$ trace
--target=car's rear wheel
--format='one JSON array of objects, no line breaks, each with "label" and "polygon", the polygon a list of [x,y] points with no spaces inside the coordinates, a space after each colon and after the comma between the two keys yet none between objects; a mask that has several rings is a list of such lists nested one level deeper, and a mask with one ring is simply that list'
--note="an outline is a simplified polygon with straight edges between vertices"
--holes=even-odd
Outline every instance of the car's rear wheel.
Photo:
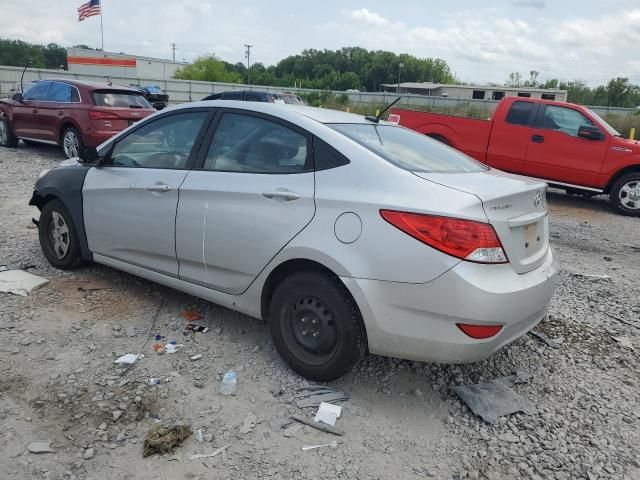
[{"label": "car's rear wheel", "polygon": [[62,137],[62,144],[63,150],[67,158],[71,158],[78,157],[82,151],[83,147],[83,142],[80,134],[75,127],[69,127],[64,130]]},{"label": "car's rear wheel", "polygon": [[338,378],[351,369],[359,360],[365,352],[366,340],[360,312],[350,294],[337,278],[325,273],[315,272],[301,272],[289,276],[276,287],[269,307],[269,321],[272,338],[278,351],[292,369],[304,377],[318,381],[330,381]]},{"label": "car's rear wheel", "polygon": [[76,268],[82,263],[79,244],[75,227],[70,214],[62,202],[58,200],[52,200],[44,205],[40,216],[39,225],[39,238],[42,251],[46,258],[54,267],[65,270]]},{"label": "car's rear wheel", "polygon": [[610,201],[615,208],[623,214],[636,217],[640,216],[640,172],[631,172],[623,176],[615,182],[610,192]]},{"label": "car's rear wheel", "polygon": [[13,148],[17,147],[18,143],[18,138],[14,134],[10,126],[8,119],[4,117],[0,117],[0,146],[9,148]]}]

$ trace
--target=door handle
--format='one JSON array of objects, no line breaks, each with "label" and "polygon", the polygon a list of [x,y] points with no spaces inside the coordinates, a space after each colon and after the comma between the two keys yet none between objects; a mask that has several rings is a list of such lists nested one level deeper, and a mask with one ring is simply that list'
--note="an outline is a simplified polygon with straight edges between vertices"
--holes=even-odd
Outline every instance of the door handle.
[{"label": "door handle", "polygon": [[540,135],[533,135],[531,138],[532,141],[536,143],[543,143],[544,141],[544,136]]},{"label": "door handle", "polygon": [[62,111],[58,111],[57,115],[60,116],[64,115],[64,112]]},{"label": "door handle", "polygon": [[170,186],[166,184],[153,184],[155,185],[150,185],[146,187],[147,191],[163,193],[168,192],[171,190],[171,186]]},{"label": "door handle", "polygon": [[32,113],[38,113],[38,110],[34,108],[33,110],[32,108]]},{"label": "door handle", "polygon": [[270,191],[263,192],[263,196],[270,199],[281,199],[285,201],[290,201],[299,199],[300,195],[294,192],[287,190],[276,190]]}]

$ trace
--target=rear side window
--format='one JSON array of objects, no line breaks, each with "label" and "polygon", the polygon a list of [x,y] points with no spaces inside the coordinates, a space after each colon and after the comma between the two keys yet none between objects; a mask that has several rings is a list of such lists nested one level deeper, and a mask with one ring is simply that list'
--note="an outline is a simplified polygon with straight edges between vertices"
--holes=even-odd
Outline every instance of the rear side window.
[{"label": "rear side window", "polygon": [[72,87],[67,84],[56,82],[52,82],[51,86],[46,95],[46,100],[53,102],[62,102],[67,103],[72,101]]},{"label": "rear side window", "polygon": [[281,124],[261,118],[240,114],[224,113],[218,126],[203,166],[205,170],[252,173],[291,174],[311,170],[311,166],[308,157],[307,140],[305,136]]},{"label": "rear side window", "polygon": [[534,103],[521,101],[515,101],[511,107],[506,118],[506,122],[517,125],[529,125],[531,116],[535,105]]},{"label": "rear side window", "polygon": [[350,163],[346,157],[322,140],[316,137],[313,138],[314,161],[315,171],[330,169],[346,165]]},{"label": "rear side window", "polygon": [[102,107],[129,108],[153,108],[142,94],[136,92],[112,90],[95,90],[92,95],[95,105]]},{"label": "rear side window", "polygon": [[240,92],[225,92],[227,93],[222,93],[221,98],[223,100],[242,100],[242,93]]},{"label": "rear side window", "polygon": [[333,124],[328,125],[393,164],[403,169],[416,172],[447,173],[478,172],[488,170],[484,166],[467,156],[439,142],[405,128],[387,125],[365,124]]}]

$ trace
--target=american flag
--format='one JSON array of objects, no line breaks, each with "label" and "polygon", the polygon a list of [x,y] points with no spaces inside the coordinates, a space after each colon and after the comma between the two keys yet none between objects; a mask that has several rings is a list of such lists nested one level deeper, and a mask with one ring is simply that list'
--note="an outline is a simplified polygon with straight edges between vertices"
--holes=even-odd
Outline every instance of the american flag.
[{"label": "american flag", "polygon": [[102,14],[101,13],[100,0],[91,0],[78,8],[78,21],[82,21],[87,18],[93,16]]}]

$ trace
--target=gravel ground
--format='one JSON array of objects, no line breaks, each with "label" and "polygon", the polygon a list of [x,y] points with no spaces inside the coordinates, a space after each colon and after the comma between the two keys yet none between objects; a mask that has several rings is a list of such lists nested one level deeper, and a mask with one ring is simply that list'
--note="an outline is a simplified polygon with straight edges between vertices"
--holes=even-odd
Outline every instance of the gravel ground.
[{"label": "gravel ground", "polygon": [[[640,478],[640,368],[635,346],[640,349],[640,220],[613,214],[604,198],[583,199],[550,192],[552,242],[563,267],[548,317],[538,328],[561,345],[556,349],[528,334],[484,362],[459,366],[436,365],[370,356],[353,372],[331,385],[350,394],[337,425],[347,433],[337,438],[308,427],[285,425],[290,414],[311,415],[315,409],[296,407],[294,392],[308,383],[287,369],[272,346],[266,326],[254,319],[97,264],[72,272],[57,271],[48,265],[38,248],[37,231],[30,220],[38,211],[26,205],[38,172],[63,160],[57,148],[19,146],[18,150],[0,149],[0,265],[25,269],[51,280],[26,298],[0,293],[0,479],[78,479],[331,478],[554,479]],[[450,386],[479,382],[510,374],[521,369],[533,375],[530,383],[512,387],[538,407],[538,415],[514,414],[491,426],[477,417],[451,393]],[[184,424],[202,432],[201,441],[193,434],[172,454],[142,458],[142,444],[149,429],[156,425]],[[157,310],[154,332],[185,344],[176,354],[155,355],[150,342],[142,349],[146,357],[125,372],[112,362],[120,353],[137,352],[145,342]],[[188,307],[203,311],[209,332],[191,337],[181,335],[185,322],[180,313]],[[237,395],[225,398],[217,392],[222,374],[232,368],[239,374]],[[50,441],[55,453],[31,454],[26,447],[33,441]],[[228,449],[214,458],[189,460],[193,453],[208,453],[228,444]],[[328,443],[338,438],[339,446],[302,452],[301,445]],[[84,292],[78,288],[98,279],[108,288]],[[161,385],[147,385],[151,377],[163,378]],[[632,346],[613,339],[627,338]]]}]

